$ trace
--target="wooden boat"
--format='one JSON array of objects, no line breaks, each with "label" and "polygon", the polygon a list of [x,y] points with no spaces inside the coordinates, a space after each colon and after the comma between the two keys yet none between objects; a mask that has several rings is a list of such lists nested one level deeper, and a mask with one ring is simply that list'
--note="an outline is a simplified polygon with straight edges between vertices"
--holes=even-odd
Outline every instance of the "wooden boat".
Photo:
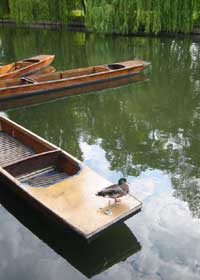
[{"label": "wooden boat", "polygon": [[[10,109],[20,107],[30,106],[43,103],[53,99],[64,98],[66,93],[65,91],[54,91],[56,92],[51,92],[51,94],[44,94],[33,96],[28,97],[28,96],[21,97],[20,99],[16,99],[0,100],[0,111],[4,111]],[[133,83],[144,82],[148,81],[148,78],[144,75],[135,75],[126,79],[114,81],[112,84],[112,87],[119,87],[125,85],[127,85],[127,83]]]},{"label": "wooden boat", "polygon": [[66,152],[4,117],[0,117],[0,183],[4,184],[17,193],[39,210],[48,216],[66,225],[81,235],[86,239],[89,240],[95,237],[104,230],[117,222],[122,221],[135,214],[141,210],[142,203],[131,195],[125,196],[119,205],[114,204],[109,207],[108,200],[95,195],[101,189],[112,184]]},{"label": "wooden boat", "polygon": [[94,91],[111,87],[115,86],[115,83],[128,83],[132,77],[142,71],[149,64],[143,61],[128,61],[124,62],[98,66],[90,67],[64,71],[65,72],[57,72],[44,75],[33,75],[31,78],[27,77],[23,77],[19,79],[8,80],[4,81],[0,81],[0,101],[14,100],[28,98],[32,97],[45,95],[48,100],[56,98]]},{"label": "wooden boat", "polygon": [[24,59],[20,61],[14,62],[10,64],[4,65],[0,67],[0,80],[11,79],[18,77],[24,76],[36,72],[36,71],[49,65],[53,60],[55,56],[53,55],[39,55],[30,58]]}]

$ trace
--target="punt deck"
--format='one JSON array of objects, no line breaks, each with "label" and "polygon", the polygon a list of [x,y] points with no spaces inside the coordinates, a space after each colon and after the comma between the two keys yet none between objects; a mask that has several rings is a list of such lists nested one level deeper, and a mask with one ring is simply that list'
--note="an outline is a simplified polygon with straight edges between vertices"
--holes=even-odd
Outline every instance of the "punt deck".
[{"label": "punt deck", "polygon": [[[120,221],[124,220],[140,211],[143,204],[134,197],[129,195],[123,198],[121,204],[108,205],[108,199],[103,198],[96,196],[96,193],[103,188],[111,184],[110,182],[89,168],[84,164],[69,154],[29,131],[6,118],[0,116],[0,183],[8,186],[11,190],[20,195],[34,207],[48,216],[67,226],[88,240],[90,240],[94,238],[107,228]],[[108,216],[108,209],[111,210]]]}]

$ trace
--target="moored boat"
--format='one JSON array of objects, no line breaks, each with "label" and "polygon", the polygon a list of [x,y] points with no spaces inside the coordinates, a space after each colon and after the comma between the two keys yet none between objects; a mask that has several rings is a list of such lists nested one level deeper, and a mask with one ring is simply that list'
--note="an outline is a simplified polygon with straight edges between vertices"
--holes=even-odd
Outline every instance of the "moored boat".
[{"label": "moored boat", "polygon": [[[33,96],[24,96],[17,99],[0,100],[0,111],[3,111],[15,108],[30,106],[38,104],[41,104],[50,100],[61,98],[65,98],[66,91],[53,91],[55,92],[50,92],[50,94],[44,94]],[[127,85],[127,83],[139,83],[148,81],[148,77],[145,75],[134,75],[130,78],[116,81],[112,82],[112,88],[114,87],[115,88],[120,87],[124,85]],[[108,86],[108,88],[111,88],[111,86]],[[96,92],[97,94],[96,90],[94,93]]]},{"label": "moored boat", "polygon": [[142,206],[141,202],[131,195],[127,195],[119,205],[108,205],[108,199],[96,196],[97,192],[111,183],[93,171],[84,164],[69,154],[29,131],[4,117],[0,117],[0,183],[4,184],[17,193],[36,208],[45,214],[68,226],[88,240],[94,238],[104,230],[117,222],[124,220],[140,211]]},{"label": "moored boat", "polygon": [[18,77],[25,76],[35,72],[51,64],[55,56],[53,55],[40,55],[25,59],[15,62],[11,63],[6,65],[0,66],[0,80],[12,79]]},{"label": "moored boat", "polygon": [[69,70],[42,75],[32,75],[31,78],[27,77],[22,77],[22,78],[3,81],[0,81],[0,101],[23,99],[30,97],[41,96],[45,96],[47,100],[54,99],[60,97],[68,96],[104,89],[110,87],[114,87],[117,82],[118,85],[130,82],[133,76],[145,69],[149,64],[143,61],[126,61],[124,62],[98,66]]}]

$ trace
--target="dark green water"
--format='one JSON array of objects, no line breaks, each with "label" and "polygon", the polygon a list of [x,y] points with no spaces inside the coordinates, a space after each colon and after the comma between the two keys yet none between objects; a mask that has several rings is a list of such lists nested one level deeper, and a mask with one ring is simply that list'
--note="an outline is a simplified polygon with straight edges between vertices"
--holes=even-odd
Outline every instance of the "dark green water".
[{"label": "dark green water", "polygon": [[75,237],[43,219],[29,207],[20,202],[4,189],[0,191],[0,270],[0,279],[9,280],[39,279],[44,280],[55,279],[59,280],[68,279],[72,280],[92,278],[98,280],[124,279],[165,280],[187,279],[195,280],[200,279],[200,158],[200,38],[186,38],[186,39],[107,37],[55,31],[21,30],[7,28],[0,30],[0,63],[5,63],[41,53],[53,53],[57,55],[53,65],[59,70],[114,62],[132,59],[142,59],[152,63],[145,75],[147,80],[112,89],[90,94],[62,99],[29,107],[25,107],[2,112],[8,117],[71,153],[108,179],[114,182],[122,175],[127,177],[133,194],[143,201],[144,205],[142,212],[128,220],[125,224],[112,229],[88,247]]}]

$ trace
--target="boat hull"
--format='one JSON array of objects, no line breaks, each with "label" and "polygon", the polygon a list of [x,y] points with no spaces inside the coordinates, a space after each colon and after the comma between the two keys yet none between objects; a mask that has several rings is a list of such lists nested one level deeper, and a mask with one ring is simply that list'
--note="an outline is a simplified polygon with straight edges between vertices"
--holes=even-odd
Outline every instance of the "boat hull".
[{"label": "boat hull", "polygon": [[95,87],[95,91],[93,88],[89,87],[85,88],[85,92],[82,92],[82,89],[68,90],[64,89],[64,90],[61,89],[48,91],[44,92],[38,92],[34,94],[22,96],[21,97],[12,99],[12,98],[1,100],[0,101],[0,110],[4,111],[13,108],[28,106],[39,104],[53,100],[73,96],[92,93],[97,93],[98,91],[110,88],[115,88],[126,85],[130,83],[134,83],[147,81],[148,79],[144,76],[136,75],[136,74],[131,77],[126,78],[122,78],[111,82],[111,81],[103,84],[99,84],[99,85]]},{"label": "boat hull", "polygon": [[[142,209],[142,203],[130,194],[123,198],[121,203],[117,205],[113,204],[109,206],[109,199],[96,196],[96,193],[103,188],[111,184],[110,182],[89,168],[83,163],[50,143],[7,119],[0,117],[1,133],[4,138],[0,138],[1,151],[0,152],[0,182],[23,197],[27,201],[45,215],[54,219],[60,223],[69,227],[87,240],[90,240],[96,237],[103,231],[118,222],[125,220]],[[50,172],[50,167],[55,166],[54,174]],[[10,153],[10,159],[8,154],[5,155],[5,150]],[[7,149],[3,149],[6,144]],[[28,151],[32,154],[24,153]],[[9,144],[11,148],[9,152]]]},{"label": "boat hull", "polygon": [[[135,76],[139,73],[146,67],[145,64],[140,63],[138,66],[117,70],[106,72],[96,73],[94,74],[77,77],[58,79],[50,81],[45,81],[32,84],[20,85],[21,86],[1,87],[0,90],[0,95],[1,107],[5,107],[5,102],[11,100],[15,101],[20,100],[25,100],[28,98],[33,98],[37,97],[41,100],[51,100],[57,98],[74,95],[95,91],[118,86],[126,84],[134,80],[134,76]],[[36,80],[37,82],[37,75]]]}]

